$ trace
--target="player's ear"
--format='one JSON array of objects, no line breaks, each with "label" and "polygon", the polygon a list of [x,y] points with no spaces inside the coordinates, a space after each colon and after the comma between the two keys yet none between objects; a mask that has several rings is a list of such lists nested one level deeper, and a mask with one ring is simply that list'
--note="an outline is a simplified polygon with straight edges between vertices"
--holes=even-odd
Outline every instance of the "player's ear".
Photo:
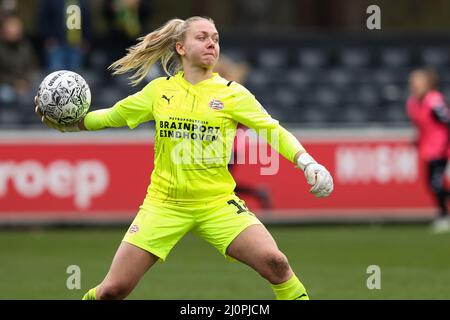
[{"label": "player's ear", "polygon": [[176,42],[175,47],[177,53],[181,56],[183,56],[185,54],[185,50],[184,45],[180,42]]}]

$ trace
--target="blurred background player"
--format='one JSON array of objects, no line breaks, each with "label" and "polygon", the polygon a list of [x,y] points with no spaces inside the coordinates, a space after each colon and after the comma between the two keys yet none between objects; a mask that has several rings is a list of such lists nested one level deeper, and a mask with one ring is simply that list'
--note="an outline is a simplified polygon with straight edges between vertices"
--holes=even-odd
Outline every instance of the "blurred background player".
[{"label": "blurred background player", "polygon": [[438,89],[438,78],[437,74],[433,69],[415,69],[410,75],[409,80],[410,96],[407,102],[407,112],[409,117],[416,127],[418,135],[417,145],[420,159],[425,162],[428,181],[428,185],[433,193],[439,208],[438,215],[433,224],[433,230],[439,232],[450,231],[450,221],[448,215],[447,200],[449,193],[446,187],[445,174],[448,159],[449,145],[449,128],[450,118],[449,109],[446,103],[443,95]]}]

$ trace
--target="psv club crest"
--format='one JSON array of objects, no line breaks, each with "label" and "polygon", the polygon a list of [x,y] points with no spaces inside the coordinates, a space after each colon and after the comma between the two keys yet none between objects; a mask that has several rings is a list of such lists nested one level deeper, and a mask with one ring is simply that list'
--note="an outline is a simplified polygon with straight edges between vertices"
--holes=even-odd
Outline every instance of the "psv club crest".
[{"label": "psv club crest", "polygon": [[139,226],[137,225],[132,225],[129,230],[129,233],[135,233],[139,231]]},{"label": "psv club crest", "polygon": [[221,110],[225,107],[224,106],[223,102],[219,100],[214,99],[209,102],[209,106],[214,110]]}]

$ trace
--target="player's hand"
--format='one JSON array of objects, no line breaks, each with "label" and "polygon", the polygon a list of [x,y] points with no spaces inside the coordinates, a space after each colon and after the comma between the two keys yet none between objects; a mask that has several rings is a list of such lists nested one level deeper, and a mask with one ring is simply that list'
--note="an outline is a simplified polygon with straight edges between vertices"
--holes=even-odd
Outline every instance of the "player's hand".
[{"label": "player's hand", "polygon": [[310,192],[319,198],[329,196],[333,190],[334,186],[332,177],[328,170],[322,165],[318,164],[309,154],[303,152],[298,158],[297,163],[299,167],[303,170],[308,184],[312,185]]},{"label": "player's hand", "polygon": [[35,97],[34,100],[35,107],[35,111],[36,115],[40,118],[42,123],[43,123],[48,127],[57,130],[61,132],[79,132],[80,130],[78,123],[78,122],[72,123],[74,124],[65,125],[57,124],[51,121],[44,116],[40,110],[38,104],[39,103],[37,97]]},{"label": "player's hand", "polygon": [[313,186],[310,190],[310,192],[319,198],[322,197],[327,197],[333,190],[333,180],[331,175],[326,168],[322,165],[315,163],[317,164],[309,164],[304,171],[306,179],[307,179],[307,183]]}]

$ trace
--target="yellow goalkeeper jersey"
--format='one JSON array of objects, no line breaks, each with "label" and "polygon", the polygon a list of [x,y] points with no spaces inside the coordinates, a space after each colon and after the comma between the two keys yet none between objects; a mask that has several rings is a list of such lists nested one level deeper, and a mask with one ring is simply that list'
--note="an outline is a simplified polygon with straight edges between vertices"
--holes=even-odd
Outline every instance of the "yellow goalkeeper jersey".
[{"label": "yellow goalkeeper jersey", "polygon": [[112,108],[89,112],[84,121],[87,130],[96,130],[108,127],[117,127],[127,125],[132,129],[144,122],[155,120],[154,167],[147,195],[148,199],[181,204],[206,202],[226,196],[234,192],[235,182],[228,169],[228,165],[231,155],[238,122],[253,129],[258,133],[267,133],[266,137],[271,146],[293,163],[295,154],[303,148],[299,141],[280,125],[278,121],[272,118],[250,92],[240,84],[226,80],[216,73],[210,78],[194,85],[185,80],[183,70],[173,76],[154,79],[140,91],[116,103]]}]

